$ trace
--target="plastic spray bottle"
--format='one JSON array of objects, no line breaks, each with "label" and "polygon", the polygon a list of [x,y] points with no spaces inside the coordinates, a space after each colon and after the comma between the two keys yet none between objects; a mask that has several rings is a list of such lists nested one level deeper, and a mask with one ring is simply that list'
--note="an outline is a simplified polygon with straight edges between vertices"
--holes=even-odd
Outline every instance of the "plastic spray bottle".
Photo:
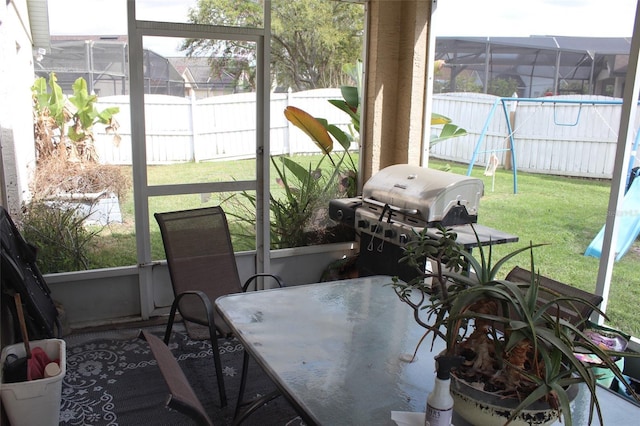
[{"label": "plastic spray bottle", "polygon": [[450,392],[450,372],[452,368],[461,364],[462,358],[463,357],[440,355],[435,358],[437,374],[433,391],[428,395],[426,408],[425,423],[426,426],[450,426],[452,419],[454,402]]}]

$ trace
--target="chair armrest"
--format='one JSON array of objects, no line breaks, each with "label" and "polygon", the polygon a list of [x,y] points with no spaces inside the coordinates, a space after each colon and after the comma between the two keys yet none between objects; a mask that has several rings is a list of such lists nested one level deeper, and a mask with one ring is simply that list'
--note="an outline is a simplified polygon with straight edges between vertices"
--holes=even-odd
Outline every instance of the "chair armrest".
[{"label": "chair armrest", "polygon": [[208,314],[208,319],[213,320],[213,305],[210,300],[208,296],[202,291],[196,290],[189,290],[181,293],[176,296],[173,302],[172,307],[174,306],[179,307],[179,302],[184,296],[189,295],[194,295],[198,296],[201,300]]},{"label": "chair armrest", "polygon": [[259,273],[253,275],[247,279],[242,287],[243,292],[246,292],[250,284],[254,281],[259,277],[269,277],[276,281],[276,282],[280,288],[284,287],[285,286],[283,280],[278,275],[267,273]]},{"label": "chair armrest", "polygon": [[[560,296],[565,296],[582,299],[585,302],[572,303],[568,301],[561,301],[559,304],[560,315],[566,320],[580,328],[584,327],[593,311],[603,300],[602,296],[587,292],[578,288],[560,282],[541,275],[537,275],[540,281],[540,290],[538,296],[538,303],[541,304],[548,302],[550,298],[554,298]],[[516,266],[507,274],[506,279],[515,282],[531,283],[532,272]]]},{"label": "chair armrest", "polygon": [[181,293],[176,296],[172,304],[169,319],[169,323],[165,334],[164,341],[167,345],[170,339],[171,327],[173,323],[176,311],[179,311],[179,303],[181,299],[185,296],[190,295],[194,295],[198,297],[202,302],[204,306],[206,312],[208,324],[213,324],[215,328],[214,314],[214,310],[213,305],[208,297],[204,292],[197,290],[189,290]]}]

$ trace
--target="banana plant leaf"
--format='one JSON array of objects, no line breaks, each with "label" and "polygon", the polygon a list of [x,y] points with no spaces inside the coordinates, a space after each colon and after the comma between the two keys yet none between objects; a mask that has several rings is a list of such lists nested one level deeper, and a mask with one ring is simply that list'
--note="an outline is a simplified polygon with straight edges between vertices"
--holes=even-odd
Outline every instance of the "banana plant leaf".
[{"label": "banana plant leaf", "polygon": [[341,86],[341,93],[346,103],[354,113],[358,111],[359,105],[359,101],[358,88],[353,86]]},{"label": "banana plant leaf", "polygon": [[318,120],[306,112],[298,108],[291,106],[287,106],[284,111],[285,117],[293,124],[305,132],[321,150],[327,156],[333,149],[333,141],[326,129]]},{"label": "banana plant leaf", "polygon": [[440,114],[434,113],[432,113],[431,120],[431,125],[438,125],[447,124],[451,123],[451,119],[447,117]]},{"label": "banana plant leaf", "polygon": [[456,137],[463,136],[467,134],[466,130],[456,125],[451,123],[446,123],[443,127],[439,135],[436,137],[430,139],[430,146],[434,145],[445,140]]},{"label": "banana plant leaf", "polygon": [[343,100],[332,99],[327,101],[348,115],[349,115],[356,131],[360,132],[360,121],[359,110],[356,109],[355,112],[352,108],[348,103]]}]

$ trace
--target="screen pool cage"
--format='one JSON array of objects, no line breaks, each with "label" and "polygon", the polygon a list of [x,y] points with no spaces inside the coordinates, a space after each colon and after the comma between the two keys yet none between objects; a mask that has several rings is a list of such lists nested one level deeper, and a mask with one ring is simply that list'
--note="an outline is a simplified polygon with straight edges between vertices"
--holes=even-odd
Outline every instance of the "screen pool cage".
[{"label": "screen pool cage", "polygon": [[[446,64],[435,77],[434,93],[437,86],[441,88],[440,92],[477,91],[504,97],[513,95],[514,90],[519,97],[532,97],[573,94],[588,94],[621,97],[629,59],[630,38],[567,37],[560,36],[532,36],[528,37],[437,37],[435,60],[443,60]],[[512,93],[498,93],[501,88]],[[469,86],[475,86],[475,90],[465,90]],[[513,82],[508,86],[507,81]]]},{"label": "screen pool cage", "polygon": [[[72,85],[80,76],[85,79],[89,92],[100,96],[125,95],[129,94],[128,67],[128,44],[122,37],[104,38],[94,40],[85,38],[57,40],[52,36],[51,45],[51,51],[45,55],[35,66],[36,76],[48,78],[51,72],[55,72],[59,84],[65,93],[72,93]],[[144,50],[144,66],[145,94],[161,94],[185,97],[185,82],[181,75],[170,63],[168,59],[149,50]]]}]

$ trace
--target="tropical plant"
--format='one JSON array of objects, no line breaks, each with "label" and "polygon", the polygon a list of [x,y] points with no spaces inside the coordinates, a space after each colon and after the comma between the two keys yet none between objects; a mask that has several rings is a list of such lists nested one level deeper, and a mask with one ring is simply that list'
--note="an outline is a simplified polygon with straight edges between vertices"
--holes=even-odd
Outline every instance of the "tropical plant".
[{"label": "tropical plant", "polygon": [[73,95],[66,98],[57,82],[56,74],[51,72],[48,85],[52,91],[47,90],[47,82],[44,77],[36,79],[32,88],[34,99],[34,104],[36,131],[36,145],[39,159],[49,156],[57,150],[58,154],[72,161],[98,162],[94,146],[93,126],[98,123],[105,124],[107,133],[114,132],[114,142],[119,144],[119,137],[116,132],[118,128],[118,124],[114,117],[119,111],[118,107],[106,108],[100,111],[96,108],[97,96],[88,94],[86,81],[81,76],[72,84]]},{"label": "tropical plant", "polygon": [[[271,162],[276,174],[276,181],[283,191],[270,193],[270,228],[271,248],[276,249],[350,240],[354,237],[343,236],[344,232],[335,228],[343,228],[330,222],[327,211],[330,198],[343,196],[348,179],[340,181],[338,171],[341,160],[332,163],[337,167],[323,165],[328,154],[323,156],[316,164],[310,164],[306,167],[287,156],[271,156]],[[234,208],[226,213],[232,218],[236,229],[235,236],[247,240],[254,238],[256,198],[253,192],[242,191],[239,198],[230,197],[224,201],[233,204]],[[353,235],[352,229],[348,234]]]},{"label": "tropical plant", "polygon": [[42,77],[36,79],[32,88],[34,104],[34,133],[37,157],[36,171],[32,187],[35,198],[47,198],[62,193],[86,193],[108,191],[124,196],[130,185],[129,180],[116,166],[99,164],[97,154],[95,150],[93,128],[98,123],[105,125],[106,132],[113,134],[113,142],[118,145],[120,138],[117,133],[118,125],[115,117],[120,108],[114,107],[98,110],[96,106],[97,96],[88,94],[86,81],[79,77],[73,84],[73,95],[65,96],[57,82],[55,73],[51,73],[48,82]]},{"label": "tropical plant", "polygon": [[[309,230],[322,233],[321,229],[326,228],[328,219],[326,210],[330,199],[355,195],[356,166],[349,151],[352,139],[335,126],[317,120],[298,108],[290,106],[285,109],[284,113],[288,120],[308,134],[320,149],[323,155],[315,166],[305,168],[286,156],[272,156],[271,161],[277,176],[276,181],[284,190],[284,198],[270,193],[271,222],[273,245],[278,248],[299,246],[322,241],[308,241]],[[333,150],[333,141],[326,129],[330,131],[343,148],[342,153],[336,154]]]},{"label": "tropical plant", "polygon": [[[358,93],[350,86],[342,86],[343,100],[329,100],[333,105],[349,114],[353,121],[348,132],[322,118],[315,118],[303,110],[293,106],[285,107],[284,114],[287,120],[307,134],[320,150],[323,157],[315,164],[304,167],[286,155],[271,156],[271,161],[276,177],[276,182],[283,190],[282,195],[270,192],[270,235],[272,248],[283,248],[352,240],[354,232],[343,225],[333,223],[328,216],[329,201],[333,198],[355,197],[357,187],[357,166],[350,149],[359,132],[359,104]],[[253,237],[253,233],[256,199],[254,194],[247,192],[241,192],[242,199],[249,202],[248,206],[241,203],[236,203],[236,213],[228,213],[243,230],[241,237],[246,238]],[[358,79],[358,71],[345,69],[354,79]],[[334,142],[340,143],[342,151],[338,153],[334,150]]]},{"label": "tropical plant", "polygon": [[[328,217],[328,206],[331,198],[355,197],[357,185],[357,166],[349,149],[359,133],[359,101],[357,89],[351,86],[342,86],[343,99],[329,101],[338,108],[344,111],[351,117],[352,122],[348,132],[322,118],[316,118],[295,106],[289,106],[283,111],[287,120],[307,134],[323,154],[317,164],[304,167],[287,156],[272,156],[271,160],[276,176],[276,182],[283,190],[283,195],[270,193],[270,226],[271,244],[273,248],[295,247],[353,238],[353,229],[346,230],[344,226],[333,224]],[[254,216],[245,209],[238,209],[242,212],[237,218],[245,227],[252,222],[247,218]],[[255,208],[255,196],[244,191],[243,196],[250,201],[251,206]],[[359,80],[357,70],[347,69],[354,79]],[[335,141],[342,147],[342,151],[338,153],[334,150]]]},{"label": "tropical plant", "polygon": [[[313,117],[308,114],[304,117],[297,118],[297,122],[302,123],[302,127],[287,117],[294,124],[303,129],[317,145],[321,145],[333,136],[344,147],[348,141],[353,141],[359,138],[361,105],[360,101],[362,64],[359,60],[355,67],[345,68],[345,72],[358,82],[356,86],[341,86],[341,92],[343,99],[333,99],[328,101],[350,116],[352,129],[348,133],[336,126],[328,124],[326,119]],[[450,118],[437,113],[432,113],[430,124],[436,131],[429,140],[429,147],[449,139],[466,135],[467,131],[452,122]],[[444,61],[436,61],[433,68],[436,73],[444,66]],[[313,132],[306,131],[313,128]]]},{"label": "tropical plant", "polygon": [[[290,106],[283,111],[287,119],[311,137],[321,151],[322,155],[316,164],[309,164],[306,168],[286,155],[271,155],[271,161],[276,177],[276,182],[283,191],[280,193],[270,192],[270,232],[272,248],[288,248],[328,242],[336,237],[332,228],[335,224],[330,223],[327,212],[330,199],[355,196],[356,165],[349,151],[352,138],[333,125],[327,124],[326,120],[318,120],[296,107]],[[240,193],[242,200],[248,201],[248,207],[241,202],[237,203],[235,211],[227,213],[234,218],[237,225],[243,229],[243,237],[252,237],[256,204],[256,198],[254,194],[247,191]],[[334,141],[326,129],[330,129],[344,149],[340,154],[333,151]]]},{"label": "tropical plant", "polygon": [[[42,77],[36,79],[32,87],[34,123],[34,137],[36,144],[36,169],[30,186],[33,194],[31,202],[23,206],[23,231],[29,240],[39,247],[38,263],[44,272],[58,272],[89,269],[89,250],[91,242],[99,232],[99,228],[86,228],[86,219],[93,213],[100,198],[110,192],[122,198],[126,196],[130,187],[130,178],[117,166],[100,164],[95,150],[93,129],[96,124],[104,124],[107,132],[113,132],[114,143],[119,143],[117,132],[118,124],[114,117],[120,110],[116,107],[98,110],[96,106],[97,97],[88,93],[86,81],[80,77],[72,84],[73,94],[67,97],[57,82],[55,73],[51,73],[48,81]],[[90,194],[90,202],[76,203],[77,194]]]},{"label": "tropical plant", "polygon": [[[451,371],[453,377],[480,386],[504,399],[511,398],[517,401],[507,420],[511,422],[525,409],[537,401],[545,400],[558,416],[562,413],[566,425],[571,425],[571,384],[585,383],[591,396],[591,417],[595,406],[601,425],[602,417],[596,394],[596,376],[593,364],[584,363],[577,357],[577,353],[594,354],[602,363],[597,367],[609,368],[622,383],[626,383],[614,360],[621,356],[639,356],[624,352],[605,349],[583,332],[587,319],[582,317],[580,308],[586,306],[603,315],[597,307],[583,297],[564,295],[541,286],[541,276],[535,272],[533,249],[540,245],[529,245],[515,250],[494,262],[490,245],[487,253],[478,240],[478,259],[456,242],[457,234],[450,229],[440,228],[436,238],[429,236],[426,229],[417,233],[408,245],[402,261],[415,268],[416,278],[405,283],[394,277],[393,286],[398,298],[413,309],[415,321],[427,330],[419,345],[430,334],[434,340],[441,337],[446,343],[445,356],[462,357],[462,364]],[[513,257],[526,252],[530,254],[531,279],[527,284],[498,278],[499,269]],[[425,267],[427,260],[433,264],[434,271],[429,273]],[[572,314],[572,318],[583,318],[575,323],[567,320],[567,314]]]},{"label": "tropical plant", "polygon": [[117,133],[118,125],[115,117],[120,108],[114,107],[98,110],[96,106],[97,96],[88,94],[86,81],[79,77],[72,85],[73,95],[65,96],[57,82],[56,74],[51,72],[48,83],[43,77],[36,79],[32,87],[34,103],[34,127],[37,157],[37,164],[34,188],[35,195],[43,198],[61,192],[94,192],[107,190],[124,196],[129,185],[128,180],[116,167],[98,164],[98,155],[95,150],[93,128],[98,123],[105,125],[105,130],[113,135],[113,142],[117,145],[121,139]]}]

